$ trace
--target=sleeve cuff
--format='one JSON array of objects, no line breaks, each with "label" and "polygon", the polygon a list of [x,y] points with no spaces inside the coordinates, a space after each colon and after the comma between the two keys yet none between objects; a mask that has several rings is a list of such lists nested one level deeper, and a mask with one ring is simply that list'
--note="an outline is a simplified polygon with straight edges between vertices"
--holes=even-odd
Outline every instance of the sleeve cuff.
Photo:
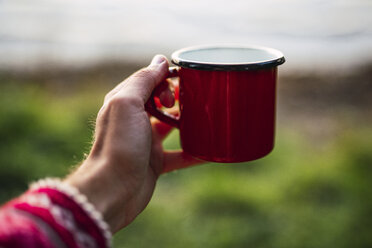
[{"label": "sleeve cuff", "polygon": [[[50,211],[49,223],[53,228],[53,223],[67,229],[72,235],[74,240],[77,242],[84,240],[83,235],[92,237],[95,240],[99,247],[111,247],[111,243],[112,235],[107,224],[104,220],[101,213],[89,202],[86,196],[81,193],[74,187],[66,183],[63,183],[60,179],[51,178],[43,179],[31,184],[30,190],[20,198],[28,204],[19,205],[18,208],[31,212],[37,216],[40,211],[35,211],[35,207],[46,207]],[[38,216],[44,219],[42,216]]]}]

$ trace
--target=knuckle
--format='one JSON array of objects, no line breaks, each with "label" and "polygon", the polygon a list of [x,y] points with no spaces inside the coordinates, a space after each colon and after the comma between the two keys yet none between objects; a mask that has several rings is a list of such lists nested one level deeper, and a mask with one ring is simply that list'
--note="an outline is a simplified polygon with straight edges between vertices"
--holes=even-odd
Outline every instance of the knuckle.
[{"label": "knuckle", "polygon": [[104,102],[106,102],[110,99],[111,95],[109,92],[108,94],[106,94],[104,98]]},{"label": "knuckle", "polygon": [[129,96],[129,95],[127,96],[113,97],[109,100],[108,105],[109,108],[113,108],[111,107],[117,108],[121,108],[119,109],[126,108],[135,106],[139,106],[143,105],[142,100],[141,98],[134,96]]},{"label": "knuckle", "polygon": [[134,74],[133,77],[141,80],[145,80],[150,82],[151,84],[155,85],[156,83],[156,79],[157,79],[154,71],[148,68],[144,68]]}]

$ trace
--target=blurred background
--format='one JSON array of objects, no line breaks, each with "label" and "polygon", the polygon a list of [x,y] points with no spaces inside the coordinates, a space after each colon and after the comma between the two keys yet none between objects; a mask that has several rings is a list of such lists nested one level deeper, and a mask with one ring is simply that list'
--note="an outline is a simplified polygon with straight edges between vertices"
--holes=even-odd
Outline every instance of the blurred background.
[{"label": "blurred background", "polygon": [[[4,202],[25,190],[30,181],[47,176],[63,176],[82,160],[89,148],[96,114],[102,103],[105,93],[130,74],[147,64],[154,55],[160,53],[170,56],[173,51],[186,46],[211,43],[238,43],[268,46],[281,50],[288,61],[279,68],[277,131],[276,149],[268,156],[256,161],[233,165],[207,164],[162,176],[148,208],[128,227],[115,236],[114,247],[304,247],[372,247],[372,22],[372,2],[368,0],[264,0],[258,1],[236,0],[190,0],[181,2],[168,0],[33,0],[0,0],[0,202]],[[176,129],[164,143],[168,149],[180,148]]]}]

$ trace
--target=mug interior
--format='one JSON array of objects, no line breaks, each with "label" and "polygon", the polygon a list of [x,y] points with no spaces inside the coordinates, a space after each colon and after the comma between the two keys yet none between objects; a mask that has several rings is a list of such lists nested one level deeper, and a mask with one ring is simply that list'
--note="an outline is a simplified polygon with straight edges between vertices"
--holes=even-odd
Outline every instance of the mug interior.
[{"label": "mug interior", "polygon": [[258,69],[260,68],[277,66],[285,62],[283,54],[279,51],[271,48],[252,46],[226,45],[219,45],[217,46],[207,46],[191,47],[179,50],[172,54],[172,61],[173,63],[182,67],[204,70],[241,70]]}]

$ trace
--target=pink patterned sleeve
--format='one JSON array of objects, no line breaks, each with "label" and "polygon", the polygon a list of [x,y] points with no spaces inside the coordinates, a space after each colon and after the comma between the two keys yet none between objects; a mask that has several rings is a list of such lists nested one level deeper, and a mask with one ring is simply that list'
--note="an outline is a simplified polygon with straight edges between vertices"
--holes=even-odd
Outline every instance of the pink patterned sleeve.
[{"label": "pink patterned sleeve", "polygon": [[84,195],[80,194],[76,189],[55,179],[45,179],[33,185],[26,193],[15,199],[9,202],[0,208],[0,248],[19,248],[23,247],[32,248],[102,248],[110,247],[111,235],[108,226],[103,220],[101,214],[94,209],[94,206],[89,203]]}]

